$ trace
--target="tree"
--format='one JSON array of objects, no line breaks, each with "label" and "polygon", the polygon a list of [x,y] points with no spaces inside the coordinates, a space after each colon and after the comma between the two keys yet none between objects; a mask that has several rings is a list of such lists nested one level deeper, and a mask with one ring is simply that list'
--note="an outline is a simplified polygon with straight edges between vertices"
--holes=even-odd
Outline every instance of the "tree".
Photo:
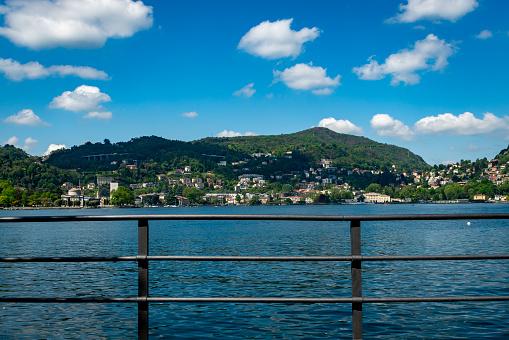
[{"label": "tree", "polygon": [[249,205],[261,205],[261,200],[260,200],[258,195],[256,195],[252,197],[249,201]]},{"label": "tree", "polygon": [[195,187],[185,187],[183,190],[183,196],[189,199],[190,204],[198,204],[202,203],[202,198],[203,196],[202,191]]},{"label": "tree", "polygon": [[376,183],[370,183],[366,189],[366,192],[370,192],[381,193],[382,191],[382,189],[380,185]]},{"label": "tree", "polygon": [[118,189],[112,191],[111,195],[112,199],[111,199],[110,203],[117,206],[130,205],[136,204],[135,203],[135,197],[133,192],[129,189],[123,186],[119,186]]}]

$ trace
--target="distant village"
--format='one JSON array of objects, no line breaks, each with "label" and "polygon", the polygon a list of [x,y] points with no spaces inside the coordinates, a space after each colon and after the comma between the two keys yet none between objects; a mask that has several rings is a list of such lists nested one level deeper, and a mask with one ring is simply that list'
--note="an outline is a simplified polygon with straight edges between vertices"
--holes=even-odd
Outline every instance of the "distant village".
[{"label": "distant village", "polygon": [[[374,182],[363,189],[356,188],[348,184],[350,176],[380,176],[384,174],[383,170],[372,170],[337,168],[330,159],[322,159],[320,166],[302,171],[276,172],[266,177],[253,171],[278,160],[269,153],[255,153],[250,156],[259,163],[253,168],[248,168],[247,161],[234,162],[230,164],[223,160],[218,161],[219,166],[229,166],[240,173],[232,190],[225,190],[225,182],[210,172],[204,173],[193,172],[191,165],[157,176],[157,181],[152,182],[129,184],[120,183],[112,177],[97,176],[97,181],[76,186],[68,182],[62,184],[61,189],[67,194],[61,195],[60,206],[87,207],[110,206],[115,192],[121,187],[128,188],[133,194],[134,199],[127,206],[186,206],[198,204],[229,205],[269,204],[364,203],[406,203],[417,202],[424,203],[437,202],[441,203],[462,202],[509,202],[508,193],[486,192],[473,192],[468,188],[468,195],[449,195],[444,188],[456,188],[477,183],[489,183],[491,187],[509,186],[509,177],[507,173],[508,162],[500,165],[498,158],[487,162],[487,166],[481,169],[474,169],[471,162],[456,163],[426,171],[399,172],[396,165],[384,170],[389,171],[394,181],[383,187]],[[291,180],[292,185],[285,184],[279,191],[270,190],[268,183]],[[186,197],[184,188],[193,188],[193,197]],[[132,171],[137,170],[137,165],[124,162],[125,166]],[[291,151],[285,154],[284,158],[292,158]],[[424,198],[415,193],[428,192]],[[169,192],[167,188],[177,189]]]}]

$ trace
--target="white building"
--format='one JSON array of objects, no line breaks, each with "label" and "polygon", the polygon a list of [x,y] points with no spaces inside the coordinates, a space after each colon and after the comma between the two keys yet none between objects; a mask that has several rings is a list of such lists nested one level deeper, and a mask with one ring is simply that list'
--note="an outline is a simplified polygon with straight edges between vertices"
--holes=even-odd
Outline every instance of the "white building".
[{"label": "white building", "polygon": [[372,193],[374,192],[370,193],[365,193],[364,196],[364,202],[369,203],[384,203],[391,202],[391,200],[390,196],[378,193]]}]

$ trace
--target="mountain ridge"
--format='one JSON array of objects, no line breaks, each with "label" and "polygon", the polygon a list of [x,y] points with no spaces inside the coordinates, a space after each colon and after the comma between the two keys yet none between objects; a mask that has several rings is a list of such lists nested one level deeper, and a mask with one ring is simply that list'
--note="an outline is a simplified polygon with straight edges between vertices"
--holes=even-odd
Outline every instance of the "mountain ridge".
[{"label": "mountain ridge", "polygon": [[[407,149],[396,146],[377,142],[364,137],[337,133],[326,128],[316,127],[290,134],[229,137],[209,137],[188,142],[173,140],[155,136],[146,136],[133,138],[127,142],[120,142],[112,144],[107,139],[102,143],[87,143],[67,149],[54,152],[47,157],[47,162],[59,167],[69,169],[74,168],[89,169],[98,168],[98,164],[106,165],[107,161],[121,161],[123,156],[131,162],[135,160],[140,161],[152,160],[156,162],[172,163],[173,166],[182,166],[185,164],[176,164],[175,159],[189,158],[201,160],[205,168],[212,169],[217,162],[212,156],[218,156],[232,162],[244,160],[254,153],[270,153],[276,157],[283,157],[287,152],[292,152],[293,156],[308,165],[315,166],[319,165],[322,159],[330,159],[333,166],[348,168],[378,169],[394,165],[400,168],[416,170],[421,170],[430,166],[420,156],[416,155]],[[84,158],[96,154],[112,155],[98,161]]]}]

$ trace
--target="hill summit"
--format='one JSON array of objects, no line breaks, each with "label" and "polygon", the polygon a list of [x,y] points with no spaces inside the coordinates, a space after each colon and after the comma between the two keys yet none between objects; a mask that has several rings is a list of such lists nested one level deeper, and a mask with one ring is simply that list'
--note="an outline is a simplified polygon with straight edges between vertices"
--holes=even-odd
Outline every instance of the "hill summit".
[{"label": "hill summit", "polygon": [[211,137],[189,142],[167,139],[155,136],[134,138],[127,142],[110,143],[107,139],[102,143],[87,143],[64,150],[55,151],[48,157],[47,162],[61,168],[89,170],[111,170],[112,163],[124,160],[130,163],[149,160],[159,163],[165,163],[170,167],[183,167],[188,162],[192,161],[205,171],[210,171],[217,167],[218,159],[228,163],[250,159],[253,154],[267,154],[282,158],[291,154],[298,171],[307,167],[319,166],[324,159],[333,166],[346,168],[379,169],[395,166],[401,169],[422,170],[428,166],[421,157],[404,148],[376,142],[364,137],[338,133],[323,127],[315,127],[297,133],[276,135],[229,137]]}]

